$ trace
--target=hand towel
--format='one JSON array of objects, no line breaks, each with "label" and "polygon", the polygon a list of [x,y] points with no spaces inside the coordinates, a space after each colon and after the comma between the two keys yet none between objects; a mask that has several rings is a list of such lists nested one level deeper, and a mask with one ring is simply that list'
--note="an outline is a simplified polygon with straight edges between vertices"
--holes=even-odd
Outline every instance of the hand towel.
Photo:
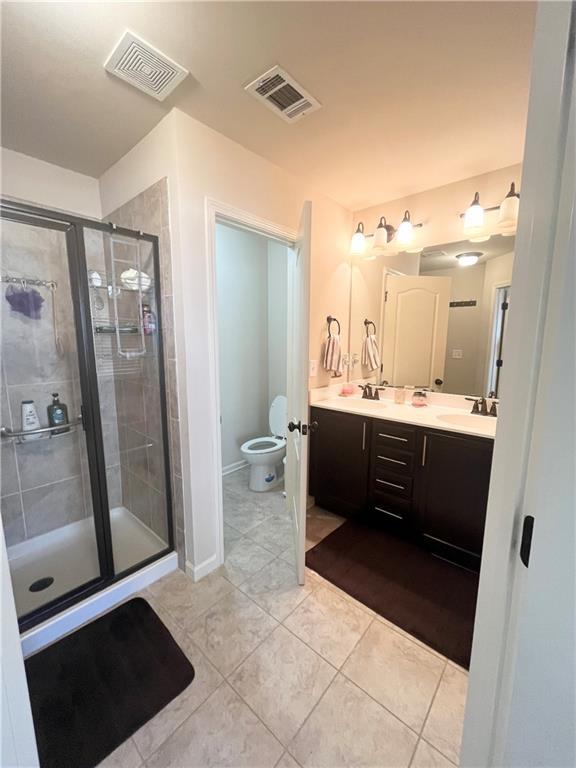
[{"label": "hand towel", "polygon": [[324,353],[323,366],[326,371],[331,372],[333,377],[338,377],[342,375],[342,354],[339,334],[329,334],[325,347]]},{"label": "hand towel", "polygon": [[368,367],[370,371],[373,371],[380,368],[381,363],[377,340],[375,334],[369,334],[364,339],[361,359],[362,365]]}]

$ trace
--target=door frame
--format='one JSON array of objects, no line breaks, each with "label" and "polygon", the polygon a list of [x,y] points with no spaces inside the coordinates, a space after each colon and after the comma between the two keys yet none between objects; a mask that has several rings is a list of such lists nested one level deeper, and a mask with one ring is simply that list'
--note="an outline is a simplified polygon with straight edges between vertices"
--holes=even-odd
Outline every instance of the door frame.
[{"label": "door frame", "polygon": [[[509,353],[502,375],[502,390],[499,423],[495,441],[469,681],[460,765],[480,768],[503,764],[516,658],[519,600],[525,575],[519,557],[520,535],[539,378],[544,334],[548,320],[547,311],[553,299],[549,294],[550,280],[555,253],[561,186],[571,172],[564,167],[568,125],[568,112],[574,80],[574,52],[571,44],[576,26],[576,8],[573,3],[539,2],[534,39],[526,145],[522,177],[520,212],[512,280],[514,302],[509,311],[507,338]],[[534,539],[539,535],[536,524]]]},{"label": "door frame", "polygon": [[220,379],[218,317],[216,262],[216,223],[221,222],[230,224],[274,240],[280,241],[288,247],[295,247],[299,234],[294,230],[213,198],[205,197],[205,229],[208,287],[208,324],[209,350],[207,365],[208,386],[214,394],[208,413],[212,434],[214,434],[212,464],[214,472],[209,481],[215,490],[211,495],[216,501],[217,530],[216,563],[210,563],[208,568],[194,572],[194,580],[198,579],[224,563],[224,532],[222,470]]},{"label": "door frame", "polygon": [[159,379],[161,420],[163,429],[163,450],[165,469],[165,490],[168,538],[167,548],[116,574],[113,563],[112,542],[108,505],[104,448],[99,402],[99,394],[96,378],[97,372],[94,349],[86,259],[83,234],[85,229],[93,229],[151,243],[153,251],[155,293],[158,327],[163,328],[160,288],[159,237],[112,224],[0,197],[0,218],[34,226],[62,231],[66,237],[67,256],[79,367],[79,378],[83,403],[82,413],[89,464],[93,514],[98,552],[100,572],[98,576],[18,619],[20,631],[25,632],[73,607],[78,603],[117,583],[170,554],[174,549],[173,517],[168,439],[168,426],[163,342],[162,333],[158,334]]}]

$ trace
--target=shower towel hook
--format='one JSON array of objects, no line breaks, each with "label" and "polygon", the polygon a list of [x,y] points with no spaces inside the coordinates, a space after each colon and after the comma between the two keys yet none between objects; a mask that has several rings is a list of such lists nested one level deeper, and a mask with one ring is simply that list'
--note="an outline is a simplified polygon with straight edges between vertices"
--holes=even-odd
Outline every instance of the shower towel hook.
[{"label": "shower towel hook", "polygon": [[341,331],[340,323],[339,323],[338,319],[334,317],[329,315],[328,317],[327,315],[328,333],[329,338],[331,334],[331,329],[330,329],[332,322],[336,323],[338,327],[338,335],[340,335]]},{"label": "shower towel hook", "polygon": [[369,330],[369,328],[370,324],[373,328],[373,332],[375,336],[376,332],[376,327],[374,322],[366,318],[364,321],[364,323],[366,331],[366,336],[370,336]]}]

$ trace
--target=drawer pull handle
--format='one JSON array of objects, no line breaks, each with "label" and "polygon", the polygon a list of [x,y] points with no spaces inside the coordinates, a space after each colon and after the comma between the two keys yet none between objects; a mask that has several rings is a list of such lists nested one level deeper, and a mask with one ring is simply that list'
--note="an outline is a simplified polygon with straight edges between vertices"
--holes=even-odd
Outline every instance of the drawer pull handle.
[{"label": "drawer pull handle", "polygon": [[395,436],[384,433],[378,433],[378,436],[386,438],[404,442],[408,442],[408,439],[406,438]]},{"label": "drawer pull handle", "polygon": [[421,464],[423,468],[426,464],[427,441],[427,435],[424,435],[423,446]]},{"label": "drawer pull handle", "polygon": [[377,506],[375,506],[375,510],[393,517],[399,519],[403,519],[401,515],[396,514],[389,511],[381,508]]},{"label": "drawer pull handle", "polygon": [[402,490],[405,490],[405,487],[399,484],[394,483],[382,480],[377,478],[376,482]]},{"label": "drawer pull handle", "polygon": [[394,459],[389,457],[378,455],[377,454],[377,458],[386,461],[398,464],[405,466],[407,466],[407,462],[399,460]]}]

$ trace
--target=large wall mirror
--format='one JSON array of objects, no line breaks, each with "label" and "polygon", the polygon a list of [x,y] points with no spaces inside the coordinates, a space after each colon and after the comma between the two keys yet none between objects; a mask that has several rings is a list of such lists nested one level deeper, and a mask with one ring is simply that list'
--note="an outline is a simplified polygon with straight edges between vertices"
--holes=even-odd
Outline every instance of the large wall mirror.
[{"label": "large wall mirror", "polygon": [[[514,253],[514,238],[494,234],[487,242],[458,241],[425,248],[420,254],[401,253],[392,255],[381,254],[371,261],[358,260],[353,263],[351,274],[350,341],[350,380],[367,379],[396,386],[426,387],[447,393],[469,395],[498,396],[500,373],[505,354],[504,334],[509,303]],[[375,334],[377,355],[364,353],[366,335]]]}]

